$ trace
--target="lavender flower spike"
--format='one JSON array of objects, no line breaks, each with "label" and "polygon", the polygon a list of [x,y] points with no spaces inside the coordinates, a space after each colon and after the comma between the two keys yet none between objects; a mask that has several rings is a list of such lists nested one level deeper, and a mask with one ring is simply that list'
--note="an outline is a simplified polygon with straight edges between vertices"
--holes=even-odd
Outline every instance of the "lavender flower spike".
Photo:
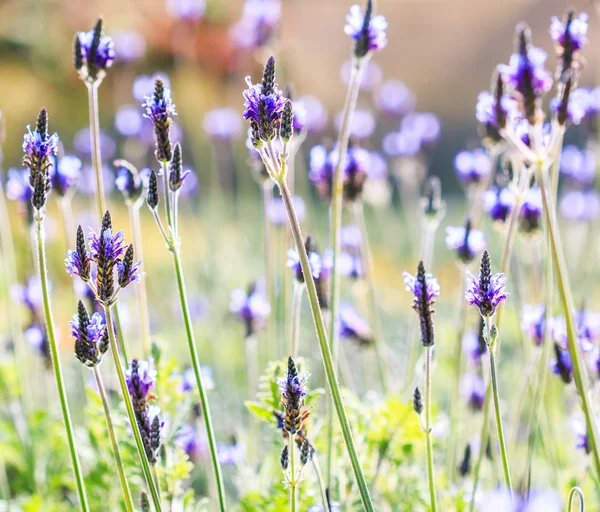
[{"label": "lavender flower spike", "polygon": [[558,17],[552,17],[550,29],[550,35],[555,44],[557,54],[561,61],[560,75],[563,80],[566,76],[566,72],[571,68],[579,68],[580,64],[578,61],[578,51],[582,49],[587,40],[588,24],[588,15],[582,12],[576,18],[574,12],[569,11],[562,22]]},{"label": "lavender flower spike", "polygon": [[387,44],[386,30],[388,23],[382,15],[372,16],[372,0],[367,0],[364,16],[359,5],[352,6],[349,13],[346,17],[345,33],[355,40],[355,44],[354,53],[357,58],[362,58],[372,51],[381,51]]},{"label": "lavender flower spike", "polygon": [[71,330],[71,334],[75,341],[75,356],[86,366],[93,367],[99,364],[109,345],[108,333],[103,319],[100,313],[96,312],[90,317],[82,301],[78,302],[78,312],[73,316],[73,320],[69,323]]},{"label": "lavender flower spike", "polygon": [[89,282],[91,275],[91,270],[90,263],[91,259],[87,251],[84,234],[81,226],[77,226],[76,251],[69,250],[65,262],[67,273],[71,276],[78,276],[85,282]]},{"label": "lavender flower spike", "polygon": [[79,75],[82,80],[90,84],[98,84],[102,81],[106,74],[107,69],[111,67],[115,57],[114,44],[112,38],[103,34],[103,23],[100,17],[92,30],[85,32],[80,32],[75,35],[73,53],[73,64]]},{"label": "lavender flower spike", "polygon": [[507,296],[505,290],[506,276],[502,273],[491,274],[491,263],[489,254],[486,249],[482,255],[480,272],[477,278],[469,274],[470,280],[465,296],[468,303],[479,308],[480,313],[483,318],[490,318],[494,316],[497,306],[505,301]]},{"label": "lavender flower spike", "polygon": [[429,347],[434,345],[434,326],[432,317],[434,310],[432,307],[435,302],[434,298],[440,295],[440,288],[436,278],[431,274],[426,272],[422,261],[420,262],[416,276],[412,276],[406,272],[403,273],[406,289],[414,294],[413,307],[419,316],[420,321],[421,339],[423,346]]},{"label": "lavender flower spike", "polygon": [[307,392],[307,382],[310,376],[308,372],[299,373],[296,365],[293,359],[289,356],[288,361],[288,370],[283,378],[278,378],[277,383],[282,394],[282,398],[281,403],[285,410],[285,415],[283,428],[290,434],[295,434],[302,429],[302,423],[309,417],[309,410],[305,408],[304,402]]},{"label": "lavender flower spike", "polygon": [[458,227],[448,226],[446,229],[446,244],[449,249],[456,250],[459,259],[464,263],[470,263],[478,252],[484,249],[486,242],[484,233],[478,230],[472,229],[470,221],[467,221],[465,227]]},{"label": "lavender flower spike", "polygon": [[254,144],[260,145],[262,140],[268,142],[275,138],[278,132],[286,102],[286,100],[275,82],[275,59],[270,57],[265,66],[263,76],[262,83],[258,84],[252,84],[250,77],[246,77],[248,89],[244,91],[243,95],[245,99],[244,104],[245,110],[242,116],[249,121],[253,134]]},{"label": "lavender flower spike", "polygon": [[172,124],[171,116],[177,115],[174,104],[171,98],[171,91],[165,85],[161,77],[157,77],[155,81],[154,90],[152,95],[145,97],[145,101],[142,105],[146,110],[144,116],[152,122],[154,126],[156,145],[155,155],[159,162],[167,162],[171,160],[172,156],[172,147],[170,139],[170,132]]}]

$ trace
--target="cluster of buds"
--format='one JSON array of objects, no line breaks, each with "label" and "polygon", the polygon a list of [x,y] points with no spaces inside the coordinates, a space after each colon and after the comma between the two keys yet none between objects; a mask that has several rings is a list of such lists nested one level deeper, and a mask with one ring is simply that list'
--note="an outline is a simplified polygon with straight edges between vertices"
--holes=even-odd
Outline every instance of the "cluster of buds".
[{"label": "cluster of buds", "polygon": [[73,64],[81,79],[88,85],[92,85],[96,86],[100,84],[106,75],[107,69],[111,67],[115,57],[115,53],[113,39],[103,33],[103,23],[100,17],[96,22],[94,29],[84,32],[80,32],[75,35],[73,51]]},{"label": "cluster of buds", "polygon": [[[113,234],[111,217],[108,211],[104,215],[99,234],[90,229],[88,239],[90,247],[88,251],[82,227],[78,226],[76,241],[76,249],[68,251],[65,263],[67,272],[72,276],[78,276],[92,289],[97,301],[104,306],[111,306],[116,301],[119,291],[133,282],[139,281],[143,274],[140,270],[141,262],[134,262],[134,252],[133,245],[124,245],[124,232],[121,230]],[[95,276],[93,275],[92,264],[95,268]]]},{"label": "cluster of buds", "polygon": [[102,357],[109,347],[109,336],[107,328],[103,318],[100,313],[96,312],[90,317],[87,310],[82,301],[79,301],[77,313],[73,316],[73,320],[69,323],[71,330],[71,334],[75,341],[75,355],[81,363],[90,368],[98,365],[101,361]]}]

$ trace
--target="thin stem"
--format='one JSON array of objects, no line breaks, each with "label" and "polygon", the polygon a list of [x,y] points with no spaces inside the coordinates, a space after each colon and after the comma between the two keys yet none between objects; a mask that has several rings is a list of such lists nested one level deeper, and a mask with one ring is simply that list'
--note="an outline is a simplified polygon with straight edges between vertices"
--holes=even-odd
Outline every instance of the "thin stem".
[{"label": "thin stem", "polygon": [[323,511],[327,512],[329,508],[329,504],[327,496],[327,493],[320,465],[317,458],[315,453],[312,454],[311,460],[316,476],[318,484],[322,502]]},{"label": "thin stem", "polygon": [[427,460],[427,466],[429,486],[431,512],[437,512],[437,503],[434,476],[433,451],[431,417],[431,380],[432,352],[432,347],[428,346],[426,349],[426,371],[425,394],[425,428],[426,438]]},{"label": "thin stem", "polygon": [[162,501],[160,490],[160,481],[156,464],[152,465],[151,464],[151,469],[153,477],[155,483],[159,498]]},{"label": "thin stem", "polygon": [[372,254],[369,243],[368,234],[364,213],[363,200],[356,200],[353,205],[353,211],[355,222],[358,225],[360,233],[360,252],[363,265],[365,279],[367,286],[370,314],[375,336],[374,343],[375,352],[382,390],[386,394],[389,387],[389,375],[382,349],[385,347],[385,343],[381,318],[379,311],[375,289],[374,280],[374,266]]},{"label": "thin stem", "polygon": [[480,447],[473,474],[473,487],[470,504],[469,511],[473,512],[475,503],[475,497],[478,486],[480,474],[480,470],[486,449],[487,442],[489,437],[489,426],[490,414],[488,413],[489,409],[489,403],[491,399],[491,387],[487,386],[486,393],[484,398],[483,419],[480,437]]},{"label": "thin stem", "polygon": [[[146,283],[146,279],[141,279],[136,287],[139,316],[139,320],[141,331],[141,337],[144,357],[147,358],[150,353],[151,342]],[[132,228],[134,240],[134,248],[139,261],[144,261],[143,253],[142,232],[141,228],[139,207],[133,205],[129,205],[129,212]]]},{"label": "thin stem", "polygon": [[101,220],[106,210],[106,205],[103,179],[100,137],[98,99],[98,89],[99,83],[87,84],[88,92],[89,116],[92,155],[92,165],[94,170],[96,185],[96,201],[99,217]]},{"label": "thin stem", "polygon": [[[271,180],[267,178],[264,183],[260,185],[263,210],[263,219],[264,267],[267,296],[271,307],[275,312],[276,298],[276,294],[274,274],[273,251],[273,234],[272,225],[268,215],[268,208],[273,196],[273,184]],[[281,348],[276,335],[276,327],[275,322],[270,322],[267,326],[267,332],[271,344],[272,350],[271,354],[275,354],[281,356]]]},{"label": "thin stem", "polygon": [[110,410],[103,382],[98,367],[94,365],[93,371],[97,386],[104,410],[107,427],[117,468],[126,508],[127,512],[134,512],[134,507],[133,502],[128,483],[125,474],[118,444],[112,421]]},{"label": "thin stem", "polygon": [[258,386],[259,373],[258,368],[257,339],[254,334],[251,334],[245,338],[245,344],[246,372],[248,397],[249,401],[253,399]]},{"label": "thin stem", "polygon": [[89,510],[83,475],[81,471],[67,396],[64,386],[64,382],[52,316],[48,283],[47,267],[45,249],[45,234],[42,220],[36,218],[36,238],[38,266],[42,290],[44,311],[52,364],[63,417],[76,484],[79,497],[80,507],[84,512]]},{"label": "thin stem", "polygon": [[299,339],[300,323],[302,299],[304,291],[304,284],[294,282],[294,288],[292,302],[291,336],[290,337],[291,341],[290,354],[292,358],[296,358],[298,354]]},{"label": "thin stem", "polygon": [[330,347],[328,340],[314,280],[310,268],[308,257],[304,245],[304,240],[289,190],[285,181],[280,181],[278,185],[285,205],[292,233],[300,261],[307,288],[308,297],[314,321],[327,380],[350,460],[361,497],[364,509],[368,512],[374,511],[368,488],[354,444],[351,430],[345,409],[338,382]]},{"label": "thin stem", "polygon": [[295,460],[295,435],[289,435],[288,438],[289,462],[290,479],[289,480],[289,498],[290,512],[296,512],[296,489],[297,481],[296,483]]},{"label": "thin stem", "polygon": [[509,491],[512,499],[513,493],[509,468],[502,422],[499,399],[498,382],[496,363],[496,352],[495,354],[496,344],[491,339],[491,325],[492,321],[490,317],[485,318],[486,339],[489,349],[488,351],[490,364],[490,378],[493,395],[495,413],[497,430],[503,469],[504,474],[505,484]]},{"label": "thin stem", "polygon": [[571,489],[568,496],[568,502],[566,512],[573,512],[573,504],[575,499],[575,495],[578,495],[579,499],[580,506],[579,508],[580,512],[585,512],[585,503],[583,491],[577,486]]},{"label": "thin stem", "polygon": [[186,294],[184,276],[180,257],[179,250],[172,252],[177,280],[181,306],[187,337],[189,351],[192,364],[200,397],[207,437],[211,455],[211,460],[219,498],[220,511],[225,512],[226,508],[226,498],[221,469],[219,461],[213,424],[207,396],[202,382],[200,366],[190,313]]},{"label": "thin stem", "polygon": [[113,327],[113,306],[104,306],[105,318],[109,336],[109,340],[115,367],[117,372],[119,382],[124,401],[126,406],[128,417],[134,436],[145,479],[148,485],[156,511],[159,512],[162,510],[160,498],[152,474],[137,420],[136,418],[121,362],[118,345]]},{"label": "thin stem", "polygon": [[542,197],[547,228],[549,233],[552,251],[552,256],[556,270],[557,281],[563,307],[567,330],[567,341],[569,353],[573,364],[573,374],[578,394],[581,398],[583,411],[586,418],[587,432],[596,471],[600,477],[600,459],[596,418],[591,401],[585,388],[587,380],[586,370],[581,358],[578,345],[577,325],[574,318],[575,309],[559,232],[555,216],[549,206],[548,193],[546,185],[546,171],[541,164],[537,164],[538,179]]},{"label": "thin stem", "polygon": [[[341,251],[342,200],[343,190],[342,170],[345,163],[351,124],[360,88],[360,83],[364,67],[368,61],[368,57],[354,59],[343,111],[339,135],[337,143],[338,153],[338,161],[333,173],[332,184],[332,196],[330,212],[330,245],[333,252],[332,261],[330,297],[330,307],[329,340],[333,357],[334,371],[337,366],[339,347],[338,324],[340,291],[339,258]],[[327,487],[332,491],[334,458],[333,443],[333,409],[329,408],[327,421],[328,439],[326,477]]]},{"label": "thin stem", "polygon": [[168,167],[166,161],[160,161],[162,173],[165,202],[165,209],[167,218],[167,222],[172,231],[173,231],[175,227],[173,223],[172,213],[171,206],[171,201],[169,185],[168,172]]},{"label": "thin stem", "polygon": [[450,426],[448,446],[448,450],[446,458],[446,475],[451,483],[454,478],[455,462],[456,458],[457,436],[458,417],[460,416],[460,380],[462,372],[462,345],[466,324],[466,307],[467,303],[464,299],[467,266],[462,263],[460,272],[461,285],[459,298],[461,306],[460,307],[459,326],[455,342],[453,367],[454,371],[451,390],[450,405]]}]

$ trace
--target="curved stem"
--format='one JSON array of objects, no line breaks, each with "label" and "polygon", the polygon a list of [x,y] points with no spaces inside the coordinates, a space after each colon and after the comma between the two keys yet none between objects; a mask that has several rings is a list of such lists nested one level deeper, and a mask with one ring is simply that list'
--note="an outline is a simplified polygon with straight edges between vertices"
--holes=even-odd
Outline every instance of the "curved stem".
[{"label": "curved stem", "polygon": [[486,339],[490,350],[488,350],[490,365],[490,380],[493,394],[494,406],[497,430],[505,482],[505,484],[509,491],[512,499],[513,493],[509,468],[502,422],[499,399],[498,382],[496,362],[496,345],[491,339],[491,325],[492,321],[490,317],[485,318]]},{"label": "curved stem", "polygon": [[[359,92],[362,73],[368,59],[368,54],[366,58],[354,59],[343,111],[339,135],[337,143],[338,153],[338,161],[333,173],[332,184],[332,196],[330,212],[330,245],[333,252],[331,276],[330,301],[329,305],[331,314],[329,326],[329,341],[334,365],[333,369],[337,368],[337,363],[339,347],[338,328],[340,286],[339,265],[339,257],[341,250],[341,243],[340,236],[342,220],[342,204],[343,186],[342,171],[348,146],[351,123]],[[332,491],[334,454],[333,449],[333,409],[329,407],[327,420],[328,436],[328,446],[326,476],[327,487]]]},{"label": "curved stem", "polygon": [[[267,213],[269,205],[273,196],[273,185],[271,179],[266,179],[264,183],[260,185],[263,210],[263,217],[264,269],[267,295],[271,308],[275,313],[276,301],[276,292],[274,275],[273,250],[273,234],[272,225]],[[276,326],[275,322],[269,322],[267,326],[267,332],[270,342],[271,350],[271,354],[275,354],[279,358],[281,355],[281,346],[276,335]]]},{"label": "curved stem", "polygon": [[152,474],[137,420],[136,418],[121,362],[118,345],[113,327],[113,306],[104,306],[106,322],[113,359],[126,408],[131,428],[133,432],[145,479],[148,485],[156,511],[158,512],[162,511],[160,498]]},{"label": "curved stem", "polygon": [[88,93],[89,116],[92,159],[92,165],[94,170],[96,185],[96,201],[99,217],[101,220],[106,210],[106,205],[103,179],[100,137],[98,99],[98,83],[90,84],[86,82]]},{"label": "curved stem", "polygon": [[426,349],[426,371],[425,394],[425,423],[426,437],[427,459],[427,464],[429,487],[431,512],[437,512],[437,503],[434,476],[433,451],[431,417],[431,377],[432,355],[432,347],[428,346]]},{"label": "curved stem", "polygon": [[389,387],[389,378],[388,371],[382,349],[385,347],[385,343],[381,318],[379,311],[375,289],[373,272],[374,266],[372,255],[368,239],[368,233],[364,215],[364,209],[362,200],[356,200],[353,205],[353,211],[355,222],[358,225],[360,233],[360,251],[363,264],[365,279],[367,286],[369,305],[371,321],[375,331],[374,347],[382,390],[386,394]]},{"label": "curved stem", "polygon": [[226,497],[221,468],[218,457],[215,434],[208,399],[202,382],[200,366],[193,328],[185,288],[185,283],[179,250],[172,252],[178,286],[180,301],[186,332],[191,362],[193,367],[202,407],[206,432],[211,455],[211,459],[218,493],[220,510],[222,512],[226,511]]},{"label": "curved stem", "polygon": [[[148,305],[146,285],[146,280],[142,279],[137,283],[136,290],[139,314],[139,321],[144,358],[146,358],[150,355],[151,343],[150,326],[148,310]],[[134,247],[136,254],[138,260],[144,262],[142,236],[139,207],[130,204],[129,209],[130,218],[134,240]]]},{"label": "curved stem", "polygon": [[128,512],[134,512],[134,506],[128,483],[125,474],[118,444],[112,421],[110,410],[103,382],[98,367],[94,365],[93,371],[98,390],[102,403],[105,415],[106,423],[111,443],[121,485],[125,502],[125,507]]},{"label": "curved stem", "polygon": [[367,484],[361,467],[341,394],[330,347],[328,340],[314,280],[310,268],[308,257],[304,245],[304,240],[289,190],[285,181],[280,181],[278,185],[285,205],[293,237],[300,260],[302,270],[305,277],[308,297],[314,321],[327,381],[338,418],[354,474],[359,490],[364,509],[368,512],[374,511]]},{"label": "curved stem", "polygon": [[304,285],[294,281],[294,288],[292,302],[291,336],[291,343],[290,354],[292,358],[296,358],[298,353],[299,339],[301,308],[302,300],[304,289]]},{"label": "curved stem", "polygon": [[167,219],[167,223],[173,232],[175,226],[174,226],[171,207],[171,201],[169,185],[168,172],[168,166],[166,161],[160,161],[162,173],[165,203],[165,208]]},{"label": "curved stem", "polygon": [[65,390],[63,376],[52,316],[48,283],[44,229],[42,220],[36,219],[36,236],[38,267],[42,290],[44,313],[53,370],[57,387],[66,434],[78,493],[81,510],[87,512],[89,508],[82,471],[80,466],[68,401],[67,395]]},{"label": "curved stem", "polygon": [[573,512],[573,503],[575,499],[575,495],[578,495],[579,498],[580,508],[579,507],[580,512],[585,512],[585,503],[583,491],[578,487],[573,487],[570,491],[568,497],[568,502],[566,512]]}]

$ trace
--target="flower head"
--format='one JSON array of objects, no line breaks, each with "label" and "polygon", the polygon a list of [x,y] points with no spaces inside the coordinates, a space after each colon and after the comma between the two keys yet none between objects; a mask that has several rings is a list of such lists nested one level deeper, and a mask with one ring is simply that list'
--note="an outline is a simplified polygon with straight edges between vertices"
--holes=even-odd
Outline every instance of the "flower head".
[{"label": "flower head", "polygon": [[526,198],[521,207],[519,214],[519,223],[521,231],[528,233],[532,233],[538,231],[541,226],[541,219],[543,211],[543,203],[540,189],[537,187],[532,187],[528,192]]},{"label": "flower head", "polygon": [[250,77],[245,78],[248,88],[243,94],[245,100],[244,104],[245,110],[242,116],[248,120],[254,133],[256,133],[257,143],[261,141],[270,141],[274,139],[278,133],[281,122],[286,100],[275,82],[275,59],[270,57],[265,66],[263,76],[262,83],[252,84]]},{"label": "flower head", "polygon": [[82,167],[82,163],[80,159],[73,155],[66,155],[57,160],[57,165],[50,167],[50,173],[53,189],[62,197],[66,196],[68,192],[75,187],[80,176]]},{"label": "flower head", "polygon": [[107,350],[109,345],[108,332],[104,321],[101,315],[96,312],[90,317],[82,301],[78,302],[78,312],[73,316],[73,320],[69,323],[71,330],[71,335],[75,341],[75,355],[85,366],[92,367],[100,363],[102,356]]},{"label": "flower head", "polygon": [[193,462],[197,461],[203,456],[207,449],[205,441],[199,435],[196,429],[191,424],[185,424],[178,430],[175,438],[175,442],[188,456]]},{"label": "flower head", "polygon": [[464,150],[458,153],[454,160],[454,166],[459,180],[462,184],[467,186],[478,183],[492,171],[492,162],[486,151],[481,148],[477,148],[472,151]]},{"label": "flower head", "polygon": [[588,15],[582,12],[576,17],[573,11],[568,12],[563,21],[556,17],[552,17],[550,28],[550,35],[555,44],[557,53],[562,63],[561,75],[564,75],[572,67],[576,68],[580,66],[578,59],[578,51],[582,49],[587,39],[588,25]]},{"label": "flower head", "polygon": [[464,227],[458,227],[448,226],[446,229],[446,244],[449,249],[456,250],[459,258],[463,263],[467,263],[471,262],[477,253],[484,249],[486,242],[484,233],[472,228],[469,220]]},{"label": "flower head", "polygon": [[145,360],[132,359],[128,368],[125,373],[125,376],[129,392],[133,398],[139,401],[146,400],[147,397],[150,390],[154,388],[157,376],[157,372],[154,368],[152,360],[145,361]]},{"label": "flower head", "polygon": [[185,181],[191,174],[191,170],[183,170],[183,159],[181,145],[177,142],[173,151],[173,156],[169,166],[169,187],[171,191],[175,193],[179,191]]},{"label": "flower head", "polygon": [[112,38],[103,34],[103,24],[100,17],[92,30],[85,32],[80,32],[75,35],[73,62],[74,66],[78,72],[81,79],[90,83],[101,82],[106,73],[107,69],[111,67],[115,57],[114,44]]},{"label": "flower head", "polygon": [[251,284],[247,292],[242,289],[236,289],[232,291],[230,299],[230,309],[236,316],[240,320],[246,325],[246,335],[249,336],[253,334],[259,329],[263,327],[271,311],[271,307],[265,295],[264,286],[264,282],[256,282]]},{"label": "flower head", "polygon": [[465,296],[468,303],[476,306],[479,310],[482,317],[487,318],[494,316],[497,306],[505,301],[507,296],[505,290],[506,276],[502,273],[492,274],[490,257],[488,252],[484,251],[481,261],[481,265],[480,272],[477,278],[469,274],[470,281]]},{"label": "flower head", "polygon": [[388,23],[382,15],[372,16],[372,1],[368,0],[364,15],[359,5],[355,5],[351,7],[350,12],[346,17],[346,24],[343,31],[352,38],[355,42],[354,52],[356,57],[361,58],[371,51],[381,51],[387,44],[386,30]]},{"label": "flower head", "polygon": [[461,394],[466,402],[472,410],[478,411],[482,410],[484,404],[486,387],[484,381],[480,375],[472,373],[467,373],[461,378],[460,388]]},{"label": "flower head", "polygon": [[488,349],[483,334],[482,335],[484,326],[482,321],[481,323],[479,331],[470,330],[465,333],[462,339],[462,350],[475,362],[479,362]]},{"label": "flower head", "polygon": [[339,313],[339,336],[343,339],[350,339],[358,342],[359,346],[371,346],[375,340],[371,329],[367,321],[359,315],[355,309],[349,304],[342,304]]},{"label": "flower head", "polygon": [[550,103],[550,109],[557,114],[557,118],[561,125],[564,125],[566,121],[570,121],[575,125],[579,125],[586,115],[588,106],[586,92],[578,89],[571,91],[571,82],[569,82],[569,92],[567,97],[565,97],[566,93],[563,93],[563,98],[553,98]]},{"label": "flower head", "polygon": [[299,373],[296,365],[293,359],[289,356],[288,361],[288,369],[284,377],[277,380],[277,383],[282,396],[281,403],[285,411],[285,415],[283,427],[289,434],[294,434],[301,430],[302,424],[309,416],[309,412],[304,405],[304,401],[307,394],[307,382],[311,375],[307,372]]},{"label": "flower head", "polygon": [[535,343],[538,346],[542,345],[544,338],[546,317],[545,312],[545,306],[541,304],[534,307],[530,305],[525,305],[522,310],[521,317],[521,325],[522,329]]},{"label": "flower head", "polygon": [[261,48],[267,45],[274,35],[281,16],[281,0],[246,0],[244,4],[244,9],[241,19],[234,24],[230,29],[229,36],[234,45],[240,48]]},{"label": "flower head", "polygon": [[117,174],[115,181],[116,186],[122,194],[127,204],[134,204],[142,196],[144,189],[143,182],[139,173],[134,167],[124,160],[117,160],[114,165],[118,165]]},{"label": "flower head", "polygon": [[514,191],[509,187],[498,188],[496,187],[492,187],[485,192],[483,200],[485,210],[490,216],[493,221],[504,223],[515,204],[516,200]]},{"label": "flower head", "polygon": [[507,94],[504,94],[504,84],[499,73],[493,94],[487,91],[483,91],[479,94],[476,106],[476,118],[482,125],[486,140],[492,143],[499,142],[502,138],[498,130],[506,128],[507,120],[513,117],[518,105],[517,101]]},{"label": "flower head", "polygon": [[156,147],[155,155],[159,162],[167,162],[171,160],[172,156],[172,149],[170,137],[172,122],[171,117],[177,115],[174,102],[172,102],[170,89],[166,87],[164,82],[161,77],[157,77],[155,81],[153,94],[145,97],[144,103],[142,105],[146,111],[144,116],[152,122],[154,127]]},{"label": "flower head", "polygon": [[412,292],[414,296],[413,303],[413,307],[419,316],[421,335],[421,341],[426,348],[434,345],[434,325],[432,316],[434,312],[433,306],[435,299],[440,293],[440,288],[436,278],[431,274],[425,272],[423,262],[419,262],[418,268],[416,276],[412,276],[406,272],[403,273],[406,290]]},{"label": "flower head", "polygon": [[573,367],[570,355],[567,349],[563,348],[560,344],[555,342],[554,347],[555,358],[550,364],[552,371],[557,375],[559,375],[565,384],[569,384],[573,379]]},{"label": "flower head", "polygon": [[[305,244],[305,249],[307,253],[312,276],[315,280],[319,278],[321,274],[322,265],[320,256],[313,248],[310,237],[307,237]],[[295,247],[289,249],[287,253],[288,258],[287,261],[287,266],[292,269],[296,277],[296,280],[300,283],[304,283],[304,277],[298,252]]]}]

